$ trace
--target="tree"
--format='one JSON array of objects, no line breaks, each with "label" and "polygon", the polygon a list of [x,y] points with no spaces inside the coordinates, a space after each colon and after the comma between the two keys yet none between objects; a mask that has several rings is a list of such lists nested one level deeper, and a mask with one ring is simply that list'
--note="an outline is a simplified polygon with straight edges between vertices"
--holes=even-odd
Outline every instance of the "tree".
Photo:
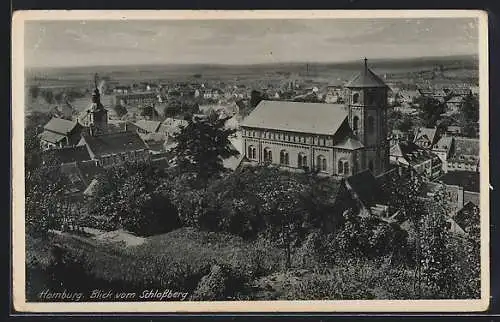
[{"label": "tree", "polygon": [[205,117],[199,117],[193,118],[189,121],[187,126],[183,127],[174,137],[178,145],[174,149],[174,153],[177,165],[182,172],[195,173],[202,186],[206,187],[210,178],[219,176],[225,169],[223,165],[223,160],[232,156],[236,156],[240,153],[232,147],[229,138],[235,131],[234,129],[226,129],[225,122],[230,118],[220,118],[215,112]]},{"label": "tree", "polygon": [[432,199],[426,205],[426,210],[421,219],[421,238],[420,249],[421,257],[419,265],[421,265],[421,275],[425,288],[425,297],[436,298],[452,298],[454,283],[454,273],[452,269],[452,261],[448,247],[448,241],[450,237],[446,227],[446,219],[449,210],[447,206],[445,188],[441,187],[435,193]]},{"label": "tree", "polygon": [[148,165],[140,165],[129,164],[112,168],[98,178],[99,183],[96,188],[94,196],[89,202],[89,213],[93,216],[108,217],[111,221],[124,228],[140,235],[150,235],[169,231],[180,226],[178,215],[169,195],[167,178],[163,172]]},{"label": "tree", "polygon": [[424,122],[424,127],[434,127],[439,119],[441,114],[445,112],[446,108],[445,109],[445,104],[434,98],[430,97],[419,97],[415,100],[420,109],[420,115]]},{"label": "tree", "polygon": [[35,236],[46,236],[49,229],[54,229],[59,227],[63,215],[62,209],[66,207],[66,200],[64,196],[64,189],[68,182],[67,178],[60,172],[60,168],[56,166],[51,165],[49,166],[42,166],[26,173],[25,198],[25,211],[26,217],[25,221],[28,234]]},{"label": "tree", "polygon": [[262,100],[267,99],[267,95],[263,94],[260,92],[256,90],[252,90],[251,92],[250,99],[250,108],[255,108]]},{"label": "tree", "polygon": [[459,121],[459,125],[461,126],[463,134],[470,137],[477,137],[477,123],[479,120],[479,103],[478,98],[472,95],[467,95],[464,99],[460,107]]}]

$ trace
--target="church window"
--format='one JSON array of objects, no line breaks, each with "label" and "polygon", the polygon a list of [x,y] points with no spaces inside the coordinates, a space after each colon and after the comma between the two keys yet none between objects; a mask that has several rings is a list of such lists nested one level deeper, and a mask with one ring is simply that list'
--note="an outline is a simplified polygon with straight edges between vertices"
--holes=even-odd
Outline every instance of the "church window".
[{"label": "church window", "polygon": [[349,164],[348,160],[342,159],[341,158],[338,162],[338,168],[337,170],[338,174],[345,174],[345,175],[349,174]]},{"label": "church window", "polygon": [[353,121],[353,130],[356,134],[359,128],[359,120],[358,116],[354,116]]},{"label": "church window", "polygon": [[354,93],[352,96],[352,100],[353,104],[355,104],[359,102],[359,93]]},{"label": "church window", "polygon": [[272,150],[269,148],[267,146],[264,150],[264,162],[270,162],[268,163],[272,162]]},{"label": "church window", "polygon": [[306,167],[307,167],[307,157],[305,153],[299,153],[298,156],[297,163],[299,168]]},{"label": "church window", "polygon": [[256,160],[256,147],[254,146],[249,146],[248,149],[248,158],[254,160]]},{"label": "church window", "polygon": [[346,160],[346,162],[344,162],[344,174],[349,174],[349,164]]},{"label": "church window", "polygon": [[368,116],[367,123],[368,121],[368,133],[373,133],[375,126],[374,122],[374,118],[372,116]]},{"label": "church window", "polygon": [[316,167],[321,171],[327,171],[327,165],[326,158],[322,155],[318,155],[317,158],[317,163]]},{"label": "church window", "polygon": [[280,153],[280,164],[284,165],[288,165],[289,163],[289,155],[287,151],[285,150],[281,150]]}]

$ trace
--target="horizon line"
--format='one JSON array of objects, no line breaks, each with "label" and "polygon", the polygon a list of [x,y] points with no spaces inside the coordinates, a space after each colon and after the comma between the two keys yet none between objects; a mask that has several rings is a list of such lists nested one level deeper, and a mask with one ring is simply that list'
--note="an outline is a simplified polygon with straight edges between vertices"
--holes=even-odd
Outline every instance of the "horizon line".
[{"label": "horizon line", "polygon": [[374,58],[370,59],[366,57],[360,57],[359,60],[326,61],[288,61],[276,62],[234,63],[213,63],[207,62],[205,63],[201,62],[185,63],[175,62],[141,63],[103,64],[79,65],[55,66],[25,66],[24,69],[56,69],[79,68],[110,67],[118,67],[149,66],[258,66],[287,64],[288,65],[315,64],[353,64],[358,62],[362,63],[365,58],[369,61],[381,62],[413,60],[418,59],[438,59],[458,57],[470,57],[479,58],[479,53],[471,53],[469,54],[434,55],[426,56],[419,56],[401,57],[393,58],[389,57],[385,58]]}]

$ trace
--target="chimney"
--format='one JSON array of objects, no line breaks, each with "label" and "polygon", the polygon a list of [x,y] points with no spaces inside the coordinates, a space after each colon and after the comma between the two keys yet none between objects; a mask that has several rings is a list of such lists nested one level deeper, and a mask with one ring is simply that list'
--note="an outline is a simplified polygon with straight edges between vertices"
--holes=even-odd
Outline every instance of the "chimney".
[{"label": "chimney", "polygon": [[366,76],[368,74],[367,59],[365,56],[364,61],[364,70]]}]

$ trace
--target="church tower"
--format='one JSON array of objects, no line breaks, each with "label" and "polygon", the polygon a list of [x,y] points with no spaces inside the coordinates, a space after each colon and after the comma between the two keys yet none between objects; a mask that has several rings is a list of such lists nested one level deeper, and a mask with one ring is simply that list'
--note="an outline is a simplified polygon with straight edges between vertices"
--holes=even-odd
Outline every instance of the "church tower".
[{"label": "church tower", "polygon": [[108,122],[108,116],[107,111],[102,104],[100,100],[100,93],[97,84],[97,73],[95,76],[95,88],[92,94],[92,101],[90,107],[87,111],[87,120],[85,125],[89,127],[90,134],[94,136],[96,135],[103,134],[107,132]]},{"label": "church tower", "polygon": [[366,57],[362,71],[356,75],[345,85],[346,91],[346,102],[348,109],[348,114],[349,124],[355,135],[364,146],[361,156],[361,162],[360,166],[361,170],[369,169],[374,175],[378,175],[388,170],[389,164],[389,147],[387,139],[387,103],[388,87],[381,78],[374,73],[368,66]]}]

